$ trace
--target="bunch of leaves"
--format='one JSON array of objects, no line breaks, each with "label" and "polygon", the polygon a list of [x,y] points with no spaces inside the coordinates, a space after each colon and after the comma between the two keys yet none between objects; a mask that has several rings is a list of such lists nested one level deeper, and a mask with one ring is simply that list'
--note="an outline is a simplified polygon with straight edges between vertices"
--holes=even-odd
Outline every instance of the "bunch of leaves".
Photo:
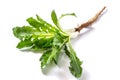
[{"label": "bunch of leaves", "polygon": [[22,48],[26,48],[31,49],[36,51],[37,50],[42,50],[43,52],[43,53],[40,59],[41,63],[41,68],[44,69],[50,64],[53,62],[56,64],[58,64],[59,57],[61,53],[61,50],[65,50],[64,51],[69,58],[70,60],[70,64],[69,69],[72,74],[76,77],[78,78],[80,77],[82,73],[82,69],[81,65],[82,63],[76,55],[76,54],[71,45],[70,40],[70,35],[63,31],[61,27],[60,26],[59,21],[62,17],[71,15],[72,16],[77,16],[74,13],[66,14],[61,15],[58,19],[57,16],[54,10],[51,13],[51,17],[54,24],[55,25],[52,25],[41,18],[37,15],[36,14],[36,19],[32,17],[31,17],[26,20],[29,24],[28,26],[16,27],[13,28],[13,30],[14,36],[20,39],[20,41],[17,46],[17,48],[21,49]]},{"label": "bunch of leaves", "polygon": [[[81,68],[82,61],[80,61],[71,45],[70,40],[70,35],[62,30],[62,29],[59,23],[59,20],[65,16],[77,16],[73,13],[67,14],[62,14],[58,19],[54,9],[51,13],[51,17],[54,24],[55,25],[52,25],[47,22],[41,18],[37,15],[36,14],[36,19],[32,17],[28,18],[27,21],[29,24],[28,26],[16,27],[13,28],[13,32],[14,36],[21,40],[20,41],[17,46],[17,48],[21,49],[22,48],[26,48],[26,47],[31,50],[39,50],[43,51],[43,53],[40,59],[41,63],[41,68],[44,69],[50,64],[53,62],[56,64],[58,64],[59,57],[61,53],[62,50],[64,50],[64,51],[69,58],[70,60],[70,64],[69,69],[72,74],[76,77],[79,78],[81,76],[82,72],[82,66]],[[86,22],[82,24],[76,28],[74,28],[74,32],[80,32],[82,29],[87,27],[96,21],[101,14],[104,10],[107,7],[103,7],[94,17],[90,19]]]}]

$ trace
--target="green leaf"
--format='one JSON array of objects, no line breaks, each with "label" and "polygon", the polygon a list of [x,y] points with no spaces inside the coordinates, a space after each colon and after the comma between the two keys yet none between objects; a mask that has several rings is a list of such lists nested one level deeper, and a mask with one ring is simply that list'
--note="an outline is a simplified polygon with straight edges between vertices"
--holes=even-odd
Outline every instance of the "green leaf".
[{"label": "green leaf", "polygon": [[40,22],[45,24],[50,27],[52,27],[52,25],[45,21],[37,15],[36,16],[38,21],[40,21]]},{"label": "green leaf", "polygon": [[52,62],[53,57],[49,57],[52,55],[52,50],[51,49],[49,50],[44,53],[43,54],[40,59],[41,63],[41,68],[43,68],[41,69],[46,68],[46,66]]},{"label": "green leaf", "polygon": [[55,10],[53,10],[51,14],[51,17],[53,22],[56,26],[60,26],[59,25],[56,13],[55,14]]},{"label": "green leaf", "polygon": [[38,21],[42,24],[44,24],[44,28],[45,26],[46,28],[49,32],[54,32],[56,29],[56,27],[52,26],[52,25],[45,21],[37,15],[36,16]]},{"label": "green leaf", "polygon": [[15,36],[21,40],[18,44],[17,47],[17,48],[21,48],[19,49],[27,47],[31,47],[31,49],[39,48],[44,49],[51,47],[52,45],[54,34],[53,33],[49,33],[41,32],[34,28],[29,26],[25,26],[21,27],[17,27],[13,28],[13,32]]},{"label": "green leaf", "polygon": [[47,67],[47,65],[49,65],[53,60],[54,62],[54,59],[57,54],[55,53],[58,53],[58,49],[53,47],[51,50],[47,51],[42,55],[40,59],[41,63],[41,68],[43,69]]},{"label": "green leaf", "polygon": [[15,27],[13,28],[13,32],[14,36],[20,39],[21,40],[25,37],[30,36],[35,32],[36,32],[38,31],[29,26],[24,26],[22,27]]},{"label": "green leaf", "polygon": [[34,46],[32,47],[37,47],[41,49],[41,48],[44,49],[45,48],[46,49],[52,47],[53,37],[55,36],[44,36],[46,35],[42,36],[39,36],[33,35],[37,37],[34,38]]},{"label": "green leaf", "polygon": [[53,47],[57,49],[57,50],[56,54],[54,58],[54,62],[57,64],[59,59],[59,55],[62,54],[60,52],[63,47],[69,40],[69,36],[65,36],[61,35],[58,33],[57,32],[55,39],[54,37]]},{"label": "green leaf", "polygon": [[27,21],[30,25],[39,30],[40,30],[40,26],[41,27],[44,25],[40,23],[35,19],[31,17],[27,19]]},{"label": "green leaf", "polygon": [[66,56],[67,54],[70,59],[70,65],[69,69],[74,76],[78,78],[80,77],[82,73],[82,69],[81,65],[82,63],[76,55],[75,51],[73,49],[70,44],[69,42],[68,46],[65,46],[65,50],[64,48],[66,54]]},{"label": "green leaf", "polygon": [[17,48],[21,49],[22,48],[27,47],[31,47],[33,45],[32,41],[29,40],[29,38],[24,40],[23,40],[18,43]]},{"label": "green leaf", "polygon": [[67,16],[72,16],[77,17],[75,13],[65,13],[67,14],[62,14],[59,18],[59,20],[64,17]]}]

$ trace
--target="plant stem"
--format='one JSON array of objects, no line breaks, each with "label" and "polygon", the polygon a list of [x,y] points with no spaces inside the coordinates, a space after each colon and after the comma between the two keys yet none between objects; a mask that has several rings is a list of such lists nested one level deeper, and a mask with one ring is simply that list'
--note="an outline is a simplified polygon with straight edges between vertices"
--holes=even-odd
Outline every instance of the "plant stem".
[{"label": "plant stem", "polygon": [[75,29],[75,33],[76,31],[80,32],[82,29],[87,27],[96,21],[101,14],[105,9],[107,7],[103,7],[94,17],[90,19],[86,22],[82,24],[76,28]]}]

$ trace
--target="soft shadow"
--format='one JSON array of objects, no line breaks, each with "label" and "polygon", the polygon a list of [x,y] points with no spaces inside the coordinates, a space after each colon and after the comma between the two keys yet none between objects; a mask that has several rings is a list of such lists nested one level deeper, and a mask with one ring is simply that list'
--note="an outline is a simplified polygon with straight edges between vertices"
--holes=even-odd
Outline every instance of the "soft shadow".
[{"label": "soft shadow", "polygon": [[92,27],[91,26],[93,25],[89,26],[85,29],[88,29],[84,32],[79,34],[79,37],[83,37],[83,36],[88,34],[95,29]]},{"label": "soft shadow", "polygon": [[86,28],[87,30],[81,33],[75,38],[74,37],[71,41],[72,43],[76,42],[80,39],[84,37],[86,35],[87,35],[95,29],[90,26]]},{"label": "soft shadow", "polygon": [[47,67],[43,69],[42,70],[43,74],[48,75],[50,75],[48,74],[52,71],[53,67],[54,69],[56,65],[53,61],[51,64],[47,65]]},{"label": "soft shadow", "polygon": [[26,49],[20,49],[20,51],[29,53],[30,52],[34,52],[32,53],[38,54],[44,52],[41,50],[32,50],[28,48]]},{"label": "soft shadow", "polygon": [[88,74],[90,73],[86,72],[88,71],[83,69],[83,72],[81,77],[79,78],[75,78],[70,72],[68,68],[69,66],[69,57],[68,59],[67,55],[63,54],[61,56],[63,57],[60,58],[61,60],[60,59],[57,66],[53,61],[51,64],[47,65],[47,67],[43,69],[42,70],[43,74],[46,75],[50,76],[53,75],[59,78],[59,80],[89,80],[90,75]]},{"label": "soft shadow", "polygon": [[57,77],[61,80],[69,80],[68,76],[63,72],[65,71],[60,71],[57,73]]},{"label": "soft shadow", "polygon": [[100,20],[103,15],[109,11],[107,10],[106,8],[104,12],[102,12],[102,13],[99,17],[96,22]]},{"label": "soft shadow", "polygon": [[88,72],[86,71],[88,70],[83,69],[83,73],[81,77],[82,78],[77,79],[80,80],[89,80],[90,78],[90,76]]}]

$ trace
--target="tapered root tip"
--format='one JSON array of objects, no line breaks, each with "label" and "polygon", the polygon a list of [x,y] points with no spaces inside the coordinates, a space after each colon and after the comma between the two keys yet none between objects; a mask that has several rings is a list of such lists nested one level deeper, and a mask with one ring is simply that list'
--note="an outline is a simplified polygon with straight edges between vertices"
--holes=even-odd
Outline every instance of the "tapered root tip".
[{"label": "tapered root tip", "polygon": [[96,21],[103,11],[105,10],[106,6],[104,6],[97,14],[86,22],[82,24],[76,28],[75,27],[75,31],[76,31],[80,32],[82,29],[87,27]]}]

